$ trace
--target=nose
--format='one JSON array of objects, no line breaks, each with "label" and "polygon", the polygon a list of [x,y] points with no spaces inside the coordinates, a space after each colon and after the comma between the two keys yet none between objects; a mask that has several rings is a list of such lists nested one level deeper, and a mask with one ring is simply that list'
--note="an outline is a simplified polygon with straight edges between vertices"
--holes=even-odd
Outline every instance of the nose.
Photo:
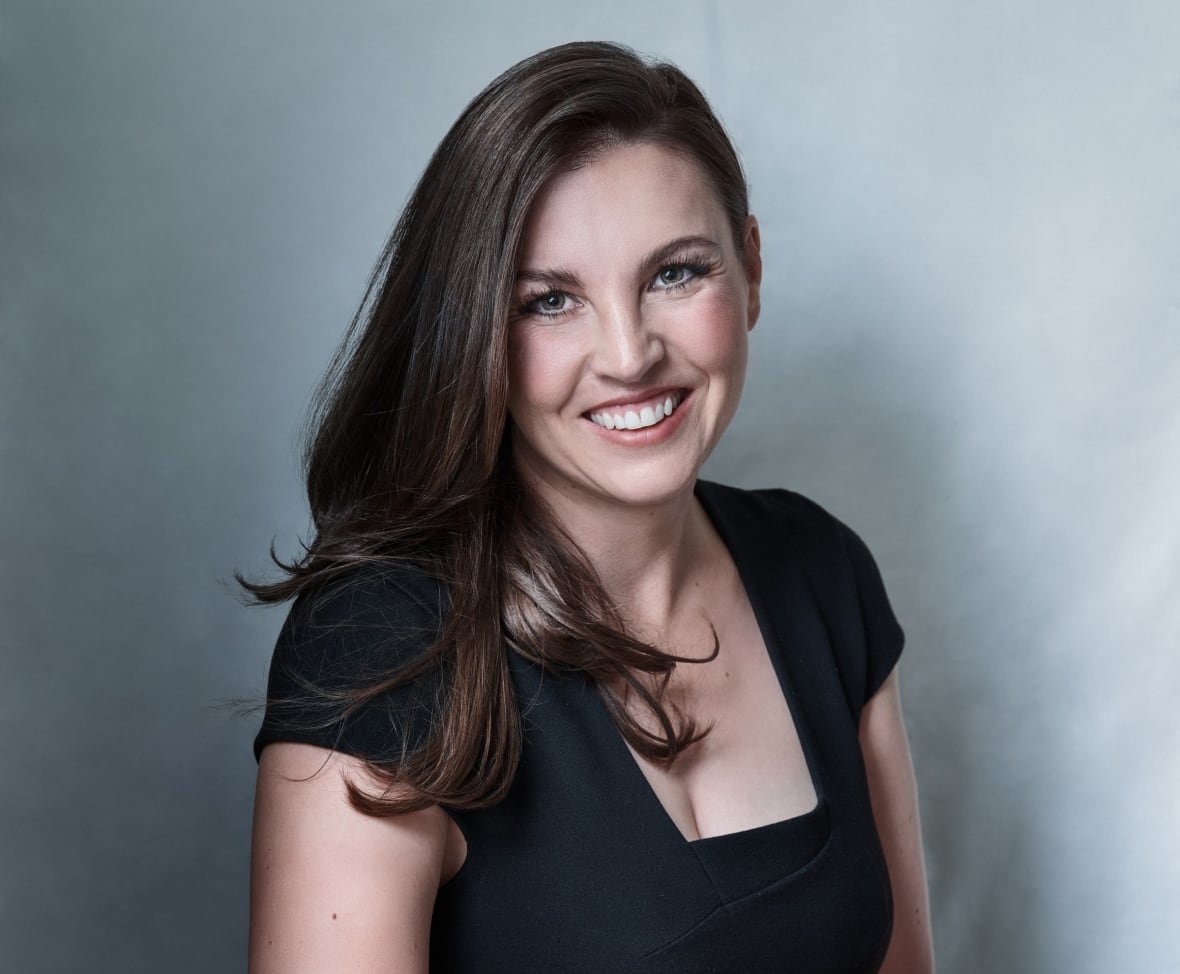
[{"label": "nose", "polygon": [[623,382],[633,382],[642,379],[665,355],[664,342],[656,327],[644,314],[638,302],[624,300],[611,303],[600,315],[595,361],[596,370],[600,375]]}]

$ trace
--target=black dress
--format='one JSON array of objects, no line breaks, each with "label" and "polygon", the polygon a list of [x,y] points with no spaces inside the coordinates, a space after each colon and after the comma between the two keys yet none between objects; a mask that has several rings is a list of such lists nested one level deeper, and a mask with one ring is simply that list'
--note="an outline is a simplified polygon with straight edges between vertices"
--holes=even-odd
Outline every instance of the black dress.
[{"label": "black dress", "polygon": [[[807,499],[786,491],[742,491],[701,481],[696,492],[738,568],[788,704],[818,797],[817,808],[801,816],[736,833],[687,841],[667,814],[607,714],[594,688],[580,674],[540,669],[511,653],[509,663],[525,725],[521,765],[506,800],[490,809],[472,812],[448,809],[467,840],[467,858],[457,875],[439,890],[432,921],[431,970],[465,972],[774,972],[847,974],[878,971],[893,926],[889,879],[873,821],[857,731],[862,706],[891,672],[904,642],[872,558],[857,535]],[[440,689],[429,677],[398,690],[342,726],[308,729],[318,716],[289,702],[302,680],[329,686],[351,685],[418,653],[433,635],[445,597],[436,583],[415,574],[370,574],[296,601],[278,642],[271,668],[268,709],[254,749],[276,740],[304,741],[372,758],[420,741]]]}]

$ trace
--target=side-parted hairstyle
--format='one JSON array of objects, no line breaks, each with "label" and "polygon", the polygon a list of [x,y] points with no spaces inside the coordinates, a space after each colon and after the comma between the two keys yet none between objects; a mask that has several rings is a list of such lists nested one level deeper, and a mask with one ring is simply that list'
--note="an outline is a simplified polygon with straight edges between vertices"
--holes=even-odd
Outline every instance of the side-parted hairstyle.
[{"label": "side-parted hairstyle", "polygon": [[[668,763],[704,734],[662,697],[667,679],[680,659],[630,637],[586,558],[514,477],[509,446],[507,332],[524,229],[537,196],[550,180],[623,143],[652,143],[685,154],[701,167],[727,214],[740,253],[748,211],[747,187],[737,154],[700,90],[671,64],[647,62],[628,48],[608,43],[572,43],[544,51],[511,67],[473,100],[445,136],[417,184],[373,272],[365,297],[315,397],[304,460],[314,536],[293,563],[278,562],[286,577],[270,584],[238,579],[256,602],[277,603],[341,578],[361,566],[410,566],[444,582],[451,609],[423,662],[343,695],[323,691],[316,704],[330,706],[339,722],[382,693],[434,666],[446,674],[447,691],[431,737],[415,752],[370,768],[388,788],[379,796],[349,786],[353,803],[370,814],[393,814],[435,803],[470,808],[494,804],[508,791],[520,757],[520,712],[509,676],[508,651],[545,666],[580,669],[594,682],[622,736],[642,755]],[[628,687],[652,718],[638,722],[623,705]]]}]

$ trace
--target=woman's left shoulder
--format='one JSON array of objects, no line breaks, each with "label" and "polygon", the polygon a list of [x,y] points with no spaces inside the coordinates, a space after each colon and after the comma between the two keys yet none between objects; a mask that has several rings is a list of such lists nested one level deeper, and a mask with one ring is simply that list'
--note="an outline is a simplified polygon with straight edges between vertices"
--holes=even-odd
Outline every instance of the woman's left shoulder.
[{"label": "woman's left shoulder", "polygon": [[905,634],[894,612],[875,558],[857,532],[816,502],[796,492],[780,488],[747,490],[706,482],[698,483],[698,496],[735,550],[734,555],[761,576],[781,574],[781,565],[794,563],[806,580],[807,590],[824,618],[836,662],[852,711],[859,717],[861,707],[878,690],[895,667],[904,646]]},{"label": "woman's left shoulder", "polygon": [[877,572],[875,561],[861,537],[849,526],[811,498],[785,488],[744,489],[701,480],[697,486],[698,496],[714,516],[753,530],[760,530],[767,541],[780,535],[794,544],[811,568],[834,561],[832,567],[845,571],[851,568],[855,576],[872,575]]}]

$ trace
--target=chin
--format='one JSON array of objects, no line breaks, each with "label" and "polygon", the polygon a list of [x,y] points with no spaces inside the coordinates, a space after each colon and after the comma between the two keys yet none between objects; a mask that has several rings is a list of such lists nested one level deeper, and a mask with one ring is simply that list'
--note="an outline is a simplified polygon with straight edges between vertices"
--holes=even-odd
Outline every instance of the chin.
[{"label": "chin", "polygon": [[521,478],[538,497],[558,509],[571,504],[597,508],[657,508],[666,504],[674,504],[693,492],[704,457],[699,449],[678,449],[645,456],[600,451],[595,444],[575,454],[567,450],[556,456],[541,455],[517,442],[514,454],[514,464]]},{"label": "chin", "polygon": [[650,472],[629,476],[625,475],[614,477],[597,477],[593,486],[589,488],[600,500],[631,508],[652,508],[675,502],[692,493],[696,483],[699,467],[685,471],[660,473]]}]

